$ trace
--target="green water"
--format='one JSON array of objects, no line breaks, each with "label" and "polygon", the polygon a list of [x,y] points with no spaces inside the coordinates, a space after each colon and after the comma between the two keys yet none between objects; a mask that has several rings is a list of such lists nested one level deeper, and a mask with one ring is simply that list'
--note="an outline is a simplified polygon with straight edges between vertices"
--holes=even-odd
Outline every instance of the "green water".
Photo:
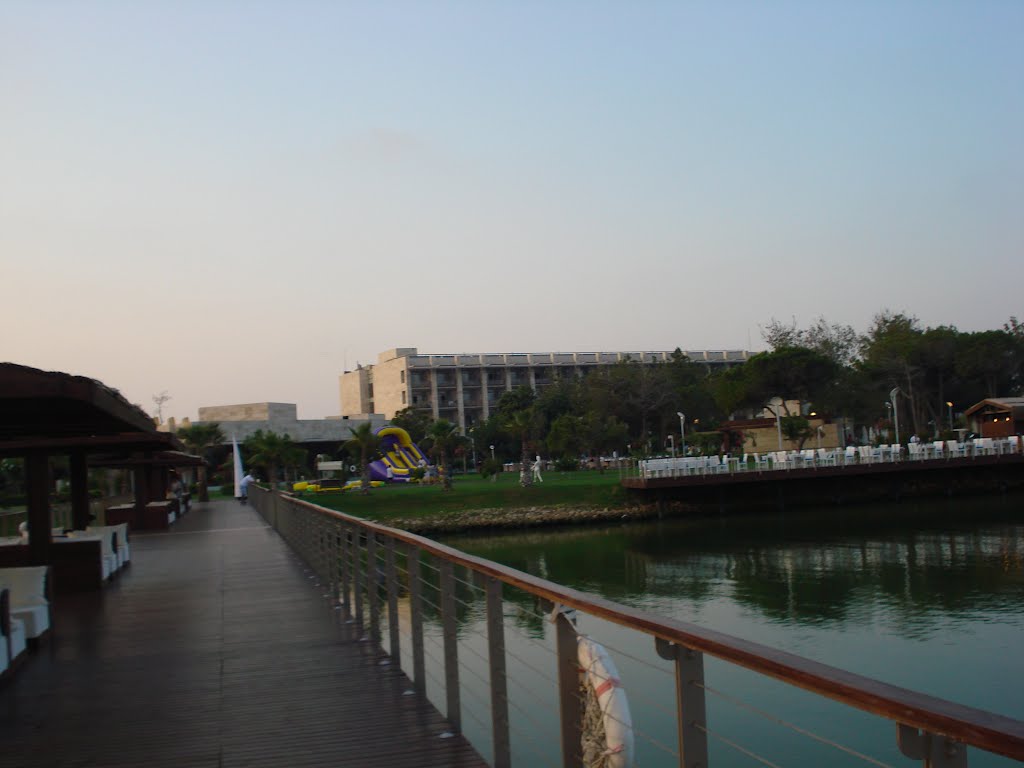
[{"label": "green water", "polygon": [[[855,508],[825,508],[789,515],[665,521],[575,530],[542,530],[445,539],[448,544],[523,571],[669,617],[694,623],[898,685],[1024,720],[1024,497],[999,496]],[[779,765],[865,765],[864,761],[816,744],[749,710],[750,705],[866,752],[890,765],[914,765],[897,752],[893,725],[709,658],[706,664],[707,684],[727,696],[708,694],[708,727]],[[662,745],[674,748],[674,692],[667,665],[657,659],[649,638],[582,616],[580,628],[614,649],[638,729],[638,756],[640,765],[673,765]],[[508,644],[517,657],[510,664],[513,727],[539,733],[540,724],[528,716],[551,702],[543,680],[530,681],[532,667],[549,663],[541,643],[550,643],[550,627],[527,598],[507,595]],[[531,753],[517,756],[516,764],[555,764],[556,730],[539,736]],[[711,738],[711,766],[759,764],[721,741]],[[970,765],[1009,765],[1011,761],[971,750]],[[467,616],[466,633],[471,635],[480,617]]]}]

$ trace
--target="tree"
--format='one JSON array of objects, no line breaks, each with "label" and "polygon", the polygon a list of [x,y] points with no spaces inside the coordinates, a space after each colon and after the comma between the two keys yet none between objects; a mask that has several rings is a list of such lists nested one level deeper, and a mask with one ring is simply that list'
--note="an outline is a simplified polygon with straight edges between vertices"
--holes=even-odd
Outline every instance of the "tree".
[{"label": "tree", "polygon": [[248,456],[248,463],[263,468],[267,475],[271,488],[275,489],[279,478],[280,469],[288,470],[301,465],[306,459],[306,452],[287,435],[280,435],[271,431],[258,430],[245,440],[243,446]]},{"label": "tree", "polygon": [[532,406],[511,413],[506,417],[505,426],[507,430],[520,443],[520,484],[524,487],[532,486],[532,475],[529,468],[530,464],[529,450],[531,441],[534,436],[536,424],[536,412]]},{"label": "tree", "polygon": [[209,502],[207,479],[207,463],[209,450],[225,442],[226,438],[218,423],[213,422],[183,427],[176,432],[176,436],[184,443],[189,452],[203,459],[204,463],[198,467],[199,502]]},{"label": "tree", "polygon": [[812,350],[830,359],[839,366],[849,366],[857,357],[859,339],[855,330],[851,326],[829,323],[824,317],[820,317],[805,329],[798,328],[795,318],[788,324],[772,319],[762,331],[762,336],[774,351],[789,347],[798,347]]},{"label": "tree", "polygon": [[446,420],[440,419],[431,425],[424,440],[432,457],[439,466],[443,468],[443,488],[446,492],[451,489],[452,481],[452,470],[450,458],[454,450],[465,443],[466,439],[459,435],[457,425]]},{"label": "tree", "polygon": [[156,407],[156,414],[158,423],[163,423],[162,412],[163,405],[172,398],[166,390],[157,395],[152,396],[152,399]]},{"label": "tree", "polygon": [[355,428],[349,428],[351,436],[344,446],[349,452],[358,456],[361,470],[361,481],[360,490],[363,495],[369,494],[371,488],[370,479],[370,463],[378,457],[380,448],[381,438],[374,432],[370,423],[366,422]]},{"label": "tree", "polygon": [[798,443],[798,450],[802,450],[806,441],[814,434],[814,430],[812,429],[808,420],[802,416],[786,416],[781,418],[780,423],[781,430],[783,434],[788,440]]},{"label": "tree", "polygon": [[431,425],[431,418],[424,410],[408,407],[397,412],[390,421],[391,425],[405,430],[408,434],[413,443],[419,443],[424,439]]}]

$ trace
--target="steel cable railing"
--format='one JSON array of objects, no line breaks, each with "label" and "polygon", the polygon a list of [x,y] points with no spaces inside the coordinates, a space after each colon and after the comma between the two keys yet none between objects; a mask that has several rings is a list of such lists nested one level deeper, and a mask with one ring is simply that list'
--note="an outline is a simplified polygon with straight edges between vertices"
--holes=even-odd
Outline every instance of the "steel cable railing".
[{"label": "steel cable railing", "polygon": [[[621,664],[620,673],[645,681],[628,688],[633,718],[607,712],[606,723],[633,732],[639,752],[646,750],[655,763],[666,757],[688,767],[700,753],[706,765],[708,739],[765,766],[781,765],[749,742],[734,716],[710,727],[704,714],[706,697],[757,721],[823,748],[880,768],[895,767],[736,694],[704,683],[704,655],[717,659],[714,671],[742,668],[881,717],[900,725],[899,747],[907,757],[939,768],[965,765],[963,743],[1018,759],[1024,758],[1024,723],[899,689],[770,648],[603,600],[454,550],[421,537],[352,518],[287,496],[256,490],[251,496],[257,509],[308,566],[310,581],[337,598],[345,619],[361,626],[376,649],[389,654],[422,693],[440,697],[438,705],[458,732],[464,714],[475,737],[489,738],[496,767],[510,766],[514,756],[530,751],[529,764],[580,765],[583,697],[575,642],[583,624]],[[626,647],[616,638],[629,631],[654,641],[659,659]],[[558,728],[561,760],[547,758],[551,739],[536,740],[544,723]],[[679,749],[667,743],[663,724],[675,722]],[[592,685],[613,684],[610,676],[591,674]],[[537,715],[552,707],[559,716]],[[601,627],[615,627],[614,637]]]}]

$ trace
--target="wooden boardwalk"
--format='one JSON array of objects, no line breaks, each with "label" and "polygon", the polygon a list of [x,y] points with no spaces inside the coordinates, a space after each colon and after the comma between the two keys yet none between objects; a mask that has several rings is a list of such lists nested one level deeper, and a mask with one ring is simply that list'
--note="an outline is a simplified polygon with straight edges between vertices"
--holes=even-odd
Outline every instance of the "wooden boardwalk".
[{"label": "wooden boardwalk", "polygon": [[55,634],[0,691],[0,767],[154,766],[180,767],[261,766],[482,766],[486,764],[462,738],[439,738],[449,727],[438,711],[415,696],[402,695],[410,686],[400,670],[379,664],[380,657],[357,639],[282,540],[251,509],[229,501],[196,506],[170,533],[133,536],[131,565],[100,593],[61,596],[55,603]]}]

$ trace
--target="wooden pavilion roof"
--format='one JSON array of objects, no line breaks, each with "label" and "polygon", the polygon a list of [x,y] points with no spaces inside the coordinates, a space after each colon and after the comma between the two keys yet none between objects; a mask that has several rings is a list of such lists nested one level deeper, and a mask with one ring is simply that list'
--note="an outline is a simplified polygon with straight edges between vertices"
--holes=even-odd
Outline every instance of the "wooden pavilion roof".
[{"label": "wooden pavilion roof", "polygon": [[964,415],[969,417],[982,410],[989,412],[1009,413],[1016,420],[1024,419],[1024,397],[1006,397],[1004,398],[988,398],[981,401],[967,410]]},{"label": "wooden pavilion roof", "polygon": [[123,453],[146,450],[181,450],[181,445],[172,435],[158,432],[151,418],[140,408],[128,402],[118,391],[90,378],[59,372],[49,372],[12,363],[0,363],[0,455],[14,455],[33,450],[67,451],[77,449]]}]

